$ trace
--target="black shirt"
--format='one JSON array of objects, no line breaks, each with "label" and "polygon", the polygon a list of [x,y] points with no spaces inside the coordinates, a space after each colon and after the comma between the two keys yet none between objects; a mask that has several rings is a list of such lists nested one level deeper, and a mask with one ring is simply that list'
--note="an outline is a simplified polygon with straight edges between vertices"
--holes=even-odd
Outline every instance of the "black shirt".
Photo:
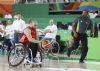
[{"label": "black shirt", "polygon": [[92,24],[92,22],[88,16],[82,16],[78,17],[74,22],[76,26],[77,24],[77,30],[75,30],[79,33],[86,33],[87,31],[88,26],[91,24]]}]

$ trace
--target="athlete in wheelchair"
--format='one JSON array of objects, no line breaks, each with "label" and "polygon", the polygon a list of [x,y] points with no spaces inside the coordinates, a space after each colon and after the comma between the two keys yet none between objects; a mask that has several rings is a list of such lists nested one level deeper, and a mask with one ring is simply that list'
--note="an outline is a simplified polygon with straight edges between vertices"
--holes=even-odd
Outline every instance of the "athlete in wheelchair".
[{"label": "athlete in wheelchair", "polygon": [[[37,23],[33,21],[30,19],[29,21],[29,25],[24,31],[22,34],[22,36],[20,40],[20,42],[24,44],[25,47],[27,47],[27,46],[31,49],[32,53],[32,57],[31,59],[31,54],[29,51],[29,58],[24,60],[24,62],[27,61],[25,62],[36,64],[41,64],[41,62],[36,60],[35,58],[36,58],[37,53],[39,45],[39,43],[42,43],[43,46],[43,43],[47,40],[49,40],[49,42],[48,44],[47,42],[47,46],[44,46],[45,50],[46,48],[50,48],[50,46],[48,46],[49,43],[50,45],[55,41],[55,39],[57,32],[57,28],[55,24],[54,26],[54,22],[51,18],[50,23],[50,25],[45,28],[43,32],[45,35],[41,41],[37,40],[36,39],[38,34],[37,33],[36,29]],[[32,58],[33,60],[31,63]]]},{"label": "athlete in wheelchair", "polygon": [[[28,58],[25,58],[24,63],[38,64],[41,64],[41,62],[40,62],[36,60],[35,60],[38,49],[39,45],[38,44],[42,42],[36,39],[37,37],[37,35],[36,28],[38,24],[34,21],[33,22],[30,18],[29,20],[29,26],[25,28],[19,41],[20,42],[26,47],[29,47],[27,49],[29,53],[29,54]],[[31,49],[31,52],[30,51],[29,49]],[[32,52],[32,55],[31,53]]]},{"label": "athlete in wheelchair", "polygon": [[[37,23],[33,21],[32,21],[30,18],[28,27],[25,28],[19,41],[19,42],[23,44],[24,45],[20,45],[20,44],[15,46],[15,48],[11,50],[8,56],[8,62],[10,66],[17,66],[23,62],[24,59],[24,65],[27,64],[32,64],[32,65],[36,64],[41,65],[42,61],[42,56],[41,52],[42,54],[41,50],[42,49],[40,44],[40,47],[37,45],[42,43],[44,46],[41,46],[45,49],[49,49],[51,47],[47,48],[48,46],[48,44],[52,45],[54,47],[52,43],[55,41],[51,41],[55,38],[56,35],[54,35],[54,38],[49,38],[48,36],[48,39],[45,35],[42,40],[37,40],[38,38],[37,39],[37,34],[38,34],[36,29]],[[47,29],[45,29],[44,32],[45,33],[49,32],[50,34],[50,30],[52,32],[51,30]],[[38,52],[37,54],[38,51],[40,55],[39,59],[38,61],[37,56]],[[17,58],[20,59],[17,63],[12,63],[15,62],[16,62],[16,60]],[[47,41],[47,45],[45,47],[45,41]],[[50,43],[48,43],[48,40],[51,40]],[[39,47],[40,49],[38,49]],[[45,51],[44,49],[43,51]]]},{"label": "athlete in wheelchair", "polygon": [[[54,23],[52,19],[50,21],[50,25],[45,28],[43,32],[45,35],[41,41],[40,41],[36,39],[38,34],[37,35],[36,27],[38,24],[30,19],[29,22],[29,26],[27,27],[26,28],[22,34],[22,36],[20,40],[20,42],[24,44],[24,46],[29,48],[30,50],[31,48],[32,54],[31,54],[29,49],[29,54],[28,59],[25,59],[24,62],[25,64],[27,62],[33,64],[41,64],[41,62],[36,60],[35,58],[36,58],[37,53],[39,45],[41,42],[42,44],[46,41],[44,40],[48,40],[51,42],[48,44],[52,44],[55,40],[55,39],[57,32],[57,28],[55,24],[54,26]],[[46,46],[43,47],[46,49]],[[48,49],[48,45],[47,43],[47,47]],[[50,46],[49,47],[50,49]],[[32,60],[34,61],[31,61]]]},{"label": "athlete in wheelchair", "polygon": [[41,37],[43,41],[42,42],[42,48],[49,50],[46,52],[50,52],[54,55],[53,53],[59,53],[60,48],[58,42],[56,40],[57,31],[57,27],[54,23],[54,20],[52,19],[50,19],[49,24],[42,32],[42,37],[40,34],[40,39]]},{"label": "athlete in wheelchair", "polygon": [[52,18],[49,22],[49,25],[44,29],[43,33],[45,34],[44,38],[49,40],[52,41],[50,40],[55,40],[55,38],[57,34],[57,27],[54,23],[54,20]]}]

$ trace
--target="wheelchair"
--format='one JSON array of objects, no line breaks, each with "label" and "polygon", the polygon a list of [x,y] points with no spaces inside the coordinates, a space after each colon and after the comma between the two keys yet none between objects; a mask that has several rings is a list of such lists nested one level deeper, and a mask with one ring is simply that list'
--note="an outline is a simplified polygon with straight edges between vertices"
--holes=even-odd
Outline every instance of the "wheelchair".
[{"label": "wheelchair", "polygon": [[[31,55],[31,59],[32,57],[32,52],[30,48],[26,47],[21,43],[17,43],[19,44],[15,44],[15,47],[11,49],[8,55],[8,62],[9,66],[15,67],[18,66],[23,62],[24,62],[24,59],[28,59],[27,58],[29,54],[30,51]],[[42,55],[40,51],[38,49],[38,54],[37,54],[35,59],[41,60],[39,61],[42,62]],[[24,63],[24,67],[26,65],[29,65],[29,63]],[[40,66],[41,68],[41,64],[39,64]],[[33,59],[30,60],[33,61]],[[38,57],[37,58],[37,56],[38,56]]]}]

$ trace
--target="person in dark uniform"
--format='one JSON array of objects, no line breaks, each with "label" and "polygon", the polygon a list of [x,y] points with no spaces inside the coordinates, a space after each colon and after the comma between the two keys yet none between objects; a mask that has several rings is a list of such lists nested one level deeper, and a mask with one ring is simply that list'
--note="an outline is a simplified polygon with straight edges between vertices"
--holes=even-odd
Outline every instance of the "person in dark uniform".
[{"label": "person in dark uniform", "polygon": [[72,25],[72,30],[74,39],[74,43],[73,43],[72,47],[68,48],[68,52],[67,53],[68,57],[70,57],[71,51],[77,49],[79,45],[80,40],[82,45],[82,49],[81,56],[79,62],[82,63],[84,63],[84,60],[87,55],[88,49],[88,45],[87,32],[86,34],[88,26],[91,25],[91,29],[92,27],[92,22],[88,16],[88,11],[84,10],[82,13],[82,15],[76,19]]}]

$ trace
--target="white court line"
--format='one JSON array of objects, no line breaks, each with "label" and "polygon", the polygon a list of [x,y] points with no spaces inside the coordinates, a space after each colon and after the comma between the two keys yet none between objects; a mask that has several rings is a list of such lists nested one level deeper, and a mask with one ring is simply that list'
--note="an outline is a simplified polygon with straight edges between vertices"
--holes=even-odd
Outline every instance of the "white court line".
[{"label": "white court line", "polygon": [[[98,61],[85,61],[85,64],[95,64],[100,65],[100,62]],[[63,60],[61,61],[68,62],[78,62],[79,64],[79,60]]]},{"label": "white court line", "polygon": [[94,70],[84,69],[78,68],[44,68],[51,71],[96,71]]}]

